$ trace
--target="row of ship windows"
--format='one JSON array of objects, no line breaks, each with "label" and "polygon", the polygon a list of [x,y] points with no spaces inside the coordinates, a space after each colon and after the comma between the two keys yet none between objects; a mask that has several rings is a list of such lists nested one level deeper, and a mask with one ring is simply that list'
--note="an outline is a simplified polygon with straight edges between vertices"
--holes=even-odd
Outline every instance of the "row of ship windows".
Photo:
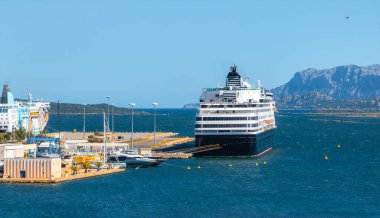
[{"label": "row of ship windows", "polygon": [[272,114],[268,114],[270,115],[265,115],[259,116],[259,119],[264,119],[274,117],[274,115]]},{"label": "row of ship windows", "polygon": [[271,109],[260,109],[256,110],[247,110],[231,111],[227,110],[219,111],[202,111],[202,113],[212,113],[221,114],[238,113],[250,113],[267,112],[271,112]]},{"label": "row of ship windows", "polygon": [[195,127],[196,128],[238,128],[245,127],[243,128],[252,127],[256,127],[259,125],[256,123],[254,124],[202,124],[204,125],[200,124],[196,124]]},{"label": "row of ship windows", "polygon": [[7,126],[0,126],[0,129],[5,128],[5,129],[9,127]]},{"label": "row of ship windows", "polygon": [[256,129],[252,130],[195,130],[195,133],[222,133],[231,132],[235,133],[242,132],[257,132],[258,130],[259,129]]},{"label": "row of ship windows", "polygon": [[242,104],[240,105],[201,105],[201,108],[240,108],[257,107],[268,107],[271,105],[269,104],[258,104],[260,105],[254,104]]},{"label": "row of ship windows", "polygon": [[262,103],[267,102],[265,103],[269,103],[273,100],[269,99],[260,99],[259,101]]},{"label": "row of ship windows", "polygon": [[254,117],[197,117],[196,120],[199,121],[210,121],[227,120],[256,120],[259,118],[256,116],[252,116]]}]

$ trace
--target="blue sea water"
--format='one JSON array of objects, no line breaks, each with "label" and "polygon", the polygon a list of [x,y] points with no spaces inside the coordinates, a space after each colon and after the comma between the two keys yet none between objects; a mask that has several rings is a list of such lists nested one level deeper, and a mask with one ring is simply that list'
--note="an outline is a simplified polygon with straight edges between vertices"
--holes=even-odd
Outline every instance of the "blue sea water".
[{"label": "blue sea water", "polygon": [[[260,158],[197,158],[185,160],[170,160],[155,168],[132,170],[119,174],[59,184],[44,185],[38,184],[0,184],[0,217],[165,217],[380,217],[380,118],[344,118],[332,116],[311,115],[302,111],[281,111],[276,115],[278,127],[275,138],[275,144],[272,151]],[[183,135],[193,136],[195,110],[171,109],[160,109],[158,119],[158,130],[179,132]],[[61,130],[82,129],[82,120],[79,115],[61,115]],[[135,130],[140,131],[152,131],[152,116],[136,116]],[[130,116],[115,116],[115,131],[128,131],[130,127]],[[89,115],[86,129],[91,130],[102,130],[102,118],[98,115]],[[52,117],[47,129],[52,130],[58,129],[56,117]],[[326,154],[329,160],[323,160]],[[187,166],[191,166],[191,170],[187,170]]]}]

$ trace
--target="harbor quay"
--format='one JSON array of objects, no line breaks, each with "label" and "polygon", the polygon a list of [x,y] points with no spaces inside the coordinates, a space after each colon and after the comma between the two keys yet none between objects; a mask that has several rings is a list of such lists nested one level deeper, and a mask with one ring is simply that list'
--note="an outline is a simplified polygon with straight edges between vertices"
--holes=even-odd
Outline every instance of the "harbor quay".
[{"label": "harbor quay", "polygon": [[[158,132],[156,133],[144,132],[129,133],[93,132],[84,133],[70,132],[51,133],[43,135],[37,138],[29,138],[22,143],[10,143],[0,144],[0,182],[19,183],[53,183],[69,181],[94,177],[124,172],[126,168],[113,162],[109,162],[109,157],[118,152],[132,151],[143,160],[146,157],[165,159],[174,158],[190,158],[192,154],[176,153],[167,153],[160,150],[180,144],[192,142],[195,138],[187,137],[180,137],[178,133],[168,132]],[[156,148],[159,152],[155,152]]]},{"label": "harbor quay", "polygon": [[[90,149],[96,149],[96,147],[103,146],[105,137],[107,141],[107,146],[112,148],[114,146],[117,148],[125,147],[127,149],[148,148],[157,149],[161,149],[169,147],[180,144],[192,142],[195,140],[193,137],[184,137],[179,135],[179,133],[171,132],[158,132],[155,134],[151,132],[133,132],[133,137],[131,132],[107,132],[104,138],[104,132],[88,132],[84,133],[80,132],[62,132],[60,133],[51,133],[46,135],[49,137],[60,137],[62,142],[65,142],[65,147],[67,144],[69,151],[73,145],[80,147],[86,147]],[[133,138],[133,144],[132,141],[132,136]]]},{"label": "harbor quay", "polygon": [[0,182],[15,183],[56,183],[75,180],[88,178],[106,175],[123,172],[126,170],[114,168],[111,164],[105,167],[100,166],[97,168],[90,165],[86,166],[82,166],[74,161],[70,160],[66,160],[59,158],[52,158],[48,157],[42,158],[14,157],[16,158],[8,158],[4,159],[4,163],[2,171],[2,178],[0,178]]},{"label": "harbor quay", "polygon": [[7,183],[57,183],[76,180],[101,176],[123,172],[126,170],[124,169],[118,169],[111,166],[107,168],[100,169],[79,169],[79,167],[73,168],[73,164],[66,161],[63,161],[59,158],[14,158],[12,159],[6,159],[4,162],[4,169],[3,176],[0,180],[0,182]]}]

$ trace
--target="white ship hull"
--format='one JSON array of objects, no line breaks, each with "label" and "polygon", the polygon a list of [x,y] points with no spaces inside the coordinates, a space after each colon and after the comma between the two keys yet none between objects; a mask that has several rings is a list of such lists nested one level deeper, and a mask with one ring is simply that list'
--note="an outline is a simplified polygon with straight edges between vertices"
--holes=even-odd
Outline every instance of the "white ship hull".
[{"label": "white ship hull", "polygon": [[29,93],[29,102],[19,101],[15,101],[13,95],[10,91],[8,86],[4,86],[3,93],[1,98],[0,109],[0,132],[11,132],[17,130],[21,128],[25,129],[26,131],[35,135],[42,133],[49,119],[49,115],[48,111],[50,107],[50,103],[46,102],[33,102]]},{"label": "white ship hull", "polygon": [[[274,114],[275,110],[275,104],[272,98],[272,94],[262,88],[260,82],[257,83],[256,87],[252,87],[247,81],[243,82],[235,67],[231,67],[231,70],[228,75],[225,87],[204,89],[200,101],[200,105],[195,123],[195,131],[196,145],[199,147],[206,146],[204,151],[200,147],[201,152],[197,152],[194,156],[241,156],[260,155],[271,149],[273,144],[273,138],[276,126]],[[211,146],[216,146],[218,149],[206,149]]]}]

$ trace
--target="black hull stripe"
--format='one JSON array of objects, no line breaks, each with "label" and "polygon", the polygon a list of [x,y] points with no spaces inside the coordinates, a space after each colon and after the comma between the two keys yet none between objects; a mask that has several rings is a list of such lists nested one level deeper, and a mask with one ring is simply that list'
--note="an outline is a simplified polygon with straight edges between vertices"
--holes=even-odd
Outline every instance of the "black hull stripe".
[{"label": "black hull stripe", "polygon": [[273,144],[273,138],[275,130],[276,129],[272,129],[255,135],[196,135],[196,146],[200,147],[208,145],[218,144],[223,148],[202,152],[196,153],[193,155],[197,157],[210,156],[248,156],[252,155],[257,156],[261,155],[267,152],[272,148]]}]

